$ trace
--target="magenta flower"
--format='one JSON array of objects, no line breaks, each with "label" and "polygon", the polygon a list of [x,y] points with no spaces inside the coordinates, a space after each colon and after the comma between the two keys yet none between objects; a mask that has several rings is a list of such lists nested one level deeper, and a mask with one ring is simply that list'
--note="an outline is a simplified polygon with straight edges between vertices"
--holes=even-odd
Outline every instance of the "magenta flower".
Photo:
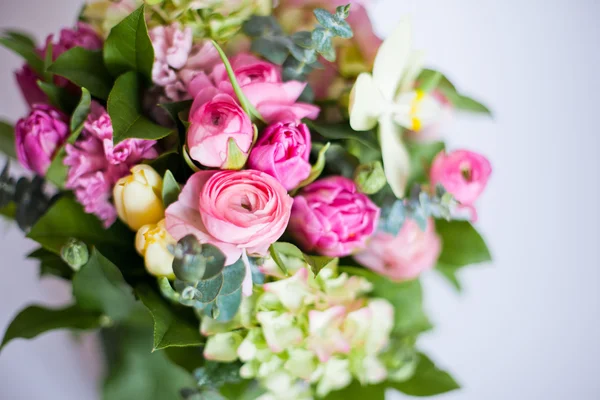
[{"label": "magenta flower", "polygon": [[309,176],[311,169],[309,158],[311,146],[310,131],[305,124],[293,122],[278,122],[268,126],[263,133],[251,152],[248,161],[249,168],[260,170],[274,177],[288,190],[294,189],[298,184]]},{"label": "magenta flower", "polygon": [[19,120],[16,125],[15,130],[16,152],[20,163],[26,168],[40,175],[45,175],[46,172],[58,150],[66,140],[69,133],[68,117],[58,110],[50,106],[41,104],[33,105],[32,110],[28,116]]},{"label": "magenta flower", "polygon": [[357,191],[356,186],[352,180],[339,176],[332,176],[317,181],[304,188],[300,195],[295,197],[288,229],[304,250],[332,257],[340,257],[349,255],[365,247],[367,239],[375,232],[379,218],[380,210],[367,196]]},{"label": "magenta flower", "polygon": [[32,108],[34,104],[48,104],[48,99],[45,93],[40,88],[37,83],[39,76],[30,68],[28,64],[25,64],[21,69],[15,72],[15,78],[22,94],[30,108]]},{"label": "magenta flower", "polygon": [[83,132],[75,144],[67,144],[66,148],[67,156],[63,163],[69,167],[66,187],[73,190],[78,201],[83,205],[86,212],[95,214],[108,228],[116,219],[117,215],[116,210],[111,201],[112,190],[117,181],[124,176],[128,175],[131,168],[145,159],[155,158],[158,154],[154,147],[155,141],[136,139],[127,139],[121,142],[117,146],[113,146],[113,131],[110,117],[104,108],[96,102],[92,102],[91,111],[85,123]]}]

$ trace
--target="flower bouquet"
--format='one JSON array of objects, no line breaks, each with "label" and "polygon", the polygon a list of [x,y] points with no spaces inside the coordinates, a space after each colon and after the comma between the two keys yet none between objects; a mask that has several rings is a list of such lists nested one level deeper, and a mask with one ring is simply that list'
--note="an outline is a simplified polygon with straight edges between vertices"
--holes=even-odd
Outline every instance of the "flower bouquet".
[{"label": "flower bouquet", "polygon": [[6,164],[0,176],[0,211],[41,246],[27,257],[39,260],[40,274],[71,281],[73,302],[60,310],[33,305],[18,313],[6,331],[0,348],[19,338],[29,339],[52,329],[99,330],[106,356],[105,399],[383,399],[388,388],[416,396],[434,395],[459,388],[455,380],[417,349],[419,335],[433,327],[422,307],[421,272],[434,268],[459,289],[458,271],[465,266],[491,260],[487,247],[471,223],[476,219],[475,202],[484,189],[492,168],[484,156],[465,150],[447,150],[437,131],[450,113],[462,111],[487,114],[488,108],[461,93],[442,73],[424,68],[422,53],[412,48],[410,20],[404,18],[384,42],[374,35],[364,6],[359,2],[280,0],[277,5],[265,0],[103,0],[85,6],[75,26],[48,37],[42,46],[21,32],[4,30],[0,44],[24,57],[25,63],[15,76],[30,109],[15,125],[1,123],[1,149],[30,172],[17,179]]}]

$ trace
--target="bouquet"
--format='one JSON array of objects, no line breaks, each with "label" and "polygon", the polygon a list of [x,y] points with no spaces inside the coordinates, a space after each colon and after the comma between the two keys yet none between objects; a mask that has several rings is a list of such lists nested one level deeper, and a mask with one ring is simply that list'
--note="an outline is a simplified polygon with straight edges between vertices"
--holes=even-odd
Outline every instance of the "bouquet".
[{"label": "bouquet", "polygon": [[73,302],[59,310],[33,304],[18,313],[6,331],[0,349],[18,338],[29,339],[53,329],[99,330],[106,356],[105,399],[383,399],[388,388],[413,396],[435,395],[459,388],[457,382],[417,348],[419,336],[433,327],[422,306],[421,273],[434,269],[460,290],[458,272],[465,266],[490,261],[489,249],[474,227],[477,199],[485,188],[492,169],[485,157],[472,151],[447,149],[438,131],[446,118],[455,112],[490,113],[484,105],[462,94],[442,73],[424,67],[423,54],[412,47],[410,21],[404,18],[383,42],[374,33],[364,6],[358,1],[236,0],[101,0],[85,5],[76,25],[51,36],[41,45],[22,32],[3,30],[0,44],[22,56],[25,64],[15,75],[30,111],[14,124],[1,123],[1,149],[29,172],[18,179],[6,163],[0,176],[0,212],[40,246],[27,257],[39,260],[40,274],[71,282]]}]

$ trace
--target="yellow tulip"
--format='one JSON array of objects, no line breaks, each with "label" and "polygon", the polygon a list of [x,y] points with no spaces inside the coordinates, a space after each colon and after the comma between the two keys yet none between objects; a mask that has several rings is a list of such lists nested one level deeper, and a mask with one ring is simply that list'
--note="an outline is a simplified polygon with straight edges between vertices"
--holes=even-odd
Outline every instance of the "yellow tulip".
[{"label": "yellow tulip", "polygon": [[115,205],[119,218],[133,230],[136,231],[145,225],[158,223],[164,216],[164,208],[162,200],[162,188],[163,184],[162,179],[154,169],[147,165],[140,164],[131,169],[131,175],[125,177],[120,179],[115,186],[113,192]]},{"label": "yellow tulip", "polygon": [[168,244],[175,244],[176,242],[167,231],[165,227],[164,219],[155,224],[144,225],[137,233],[135,243],[136,249],[141,256],[144,257],[146,270],[152,275],[157,276],[165,276],[170,279],[174,278],[172,266],[174,256],[168,251]]}]

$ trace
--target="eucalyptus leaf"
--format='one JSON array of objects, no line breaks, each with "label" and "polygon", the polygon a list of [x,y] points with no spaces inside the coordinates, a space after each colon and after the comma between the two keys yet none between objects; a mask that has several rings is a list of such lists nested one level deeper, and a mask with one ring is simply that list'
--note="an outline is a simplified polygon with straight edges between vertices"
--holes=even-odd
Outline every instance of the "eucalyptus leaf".
[{"label": "eucalyptus leaf", "polygon": [[433,396],[449,392],[461,388],[451,375],[435,366],[435,364],[425,355],[419,352],[418,359],[418,363],[414,375],[409,379],[403,382],[395,382],[389,386],[408,395],[415,396]]},{"label": "eucalyptus leaf", "polygon": [[79,306],[86,310],[100,312],[106,315],[114,321],[121,321],[126,319],[134,308],[136,302],[131,289],[124,279],[120,271],[115,265],[94,248],[88,262],[73,276],[73,294]]},{"label": "eucalyptus leaf", "polygon": [[112,87],[113,79],[104,65],[102,56],[102,52],[87,50],[80,47],[75,47],[60,55],[48,69],[50,72],[63,77],[69,80],[78,86],[87,88],[92,95],[104,100],[107,99]]},{"label": "eucalyptus leaf", "polygon": [[216,299],[220,292],[223,285],[223,275],[219,274],[211,279],[206,280],[202,280],[197,283],[196,288],[198,292],[198,300],[203,303],[211,303]]},{"label": "eucalyptus leaf", "polygon": [[289,53],[288,48],[289,44],[277,37],[258,37],[252,41],[251,47],[251,51],[262,56],[269,61],[278,65],[282,65],[288,56]]},{"label": "eucalyptus leaf", "polygon": [[204,259],[206,264],[206,268],[202,278],[203,280],[210,279],[220,274],[223,270],[225,266],[226,258],[225,254],[217,247],[213,245],[209,244],[202,244],[202,252],[201,254]]},{"label": "eucalyptus leaf", "polygon": [[197,328],[187,320],[177,313],[177,309],[170,306],[148,285],[144,284],[136,287],[135,292],[142,302],[150,312],[154,320],[153,351],[163,349],[169,347],[181,347],[198,346],[202,344],[203,340]]},{"label": "eucalyptus leaf", "polygon": [[20,35],[16,36],[8,32],[3,32],[3,37],[0,37],[0,44],[6,48],[21,56],[26,62],[39,76],[43,76],[44,72],[44,61],[36,49],[35,44],[28,40],[26,40]]},{"label": "eucalyptus leaf", "polygon": [[167,170],[164,175],[163,181],[162,196],[163,202],[165,209],[170,205],[175,202],[176,202],[179,196],[181,189],[171,171]]},{"label": "eucalyptus leaf", "polygon": [[223,280],[223,284],[219,294],[219,296],[226,296],[231,294],[240,288],[242,284],[245,277],[246,271],[245,266],[241,258],[233,264],[225,267],[222,272]]},{"label": "eucalyptus leaf", "polygon": [[40,306],[32,305],[22,310],[12,321],[5,332],[4,337],[0,346],[0,350],[11,341],[18,338],[25,339],[31,339],[46,332],[59,329],[68,329],[85,330],[99,328],[101,321],[101,315],[97,312],[84,310],[76,305],[72,305],[62,309],[51,309]]},{"label": "eucalyptus leaf", "polygon": [[113,76],[118,76],[128,71],[134,71],[138,72],[150,82],[152,78],[152,68],[154,61],[154,50],[148,32],[144,15],[144,7],[143,5],[113,27],[105,42],[104,47],[104,61],[108,69]]},{"label": "eucalyptus leaf", "polygon": [[219,295],[216,301],[216,305],[218,308],[219,312],[216,320],[220,322],[227,322],[232,320],[236,315],[241,304],[242,298],[242,291],[241,287],[229,295]]},{"label": "eucalyptus leaf", "polygon": [[113,140],[115,145],[126,139],[133,138],[151,140],[157,140],[165,137],[172,133],[172,130],[161,126],[154,123],[147,118],[143,116],[143,110],[140,102],[141,86],[138,76],[135,72],[131,71],[123,74],[117,79],[108,99],[107,106],[107,111],[111,118],[113,129]]},{"label": "eucalyptus leaf", "polygon": [[295,44],[301,47],[308,49],[312,49],[313,47],[311,32],[305,31],[300,31],[292,34],[290,38]]},{"label": "eucalyptus leaf", "polygon": [[16,159],[15,131],[13,126],[7,122],[3,121],[0,121],[0,151],[12,159]]}]

